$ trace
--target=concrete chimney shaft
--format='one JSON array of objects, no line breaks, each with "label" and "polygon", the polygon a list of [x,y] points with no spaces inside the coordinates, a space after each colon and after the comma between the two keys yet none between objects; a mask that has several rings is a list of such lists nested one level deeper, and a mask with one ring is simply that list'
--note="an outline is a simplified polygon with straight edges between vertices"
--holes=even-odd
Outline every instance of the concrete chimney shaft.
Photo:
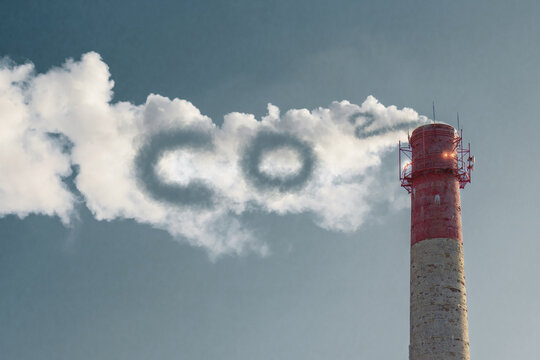
[{"label": "concrete chimney shaft", "polygon": [[460,185],[458,174],[458,142],[460,138],[453,127],[445,124],[430,124],[415,129],[410,139],[410,144],[412,149],[411,232],[410,298],[410,337],[409,360],[469,360],[469,348],[466,297],[461,224]]}]

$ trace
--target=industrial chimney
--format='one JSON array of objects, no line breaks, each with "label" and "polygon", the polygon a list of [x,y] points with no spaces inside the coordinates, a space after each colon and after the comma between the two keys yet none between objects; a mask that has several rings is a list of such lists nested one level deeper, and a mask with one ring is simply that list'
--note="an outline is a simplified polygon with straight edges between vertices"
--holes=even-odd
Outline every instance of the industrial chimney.
[{"label": "industrial chimney", "polygon": [[461,220],[460,189],[470,182],[474,159],[470,155],[470,143],[467,149],[463,149],[462,136],[450,125],[437,123],[422,126],[415,129],[410,137],[408,145],[399,144],[400,179],[401,184],[411,195],[411,247],[410,270],[410,335],[409,360],[469,360],[469,347]]}]

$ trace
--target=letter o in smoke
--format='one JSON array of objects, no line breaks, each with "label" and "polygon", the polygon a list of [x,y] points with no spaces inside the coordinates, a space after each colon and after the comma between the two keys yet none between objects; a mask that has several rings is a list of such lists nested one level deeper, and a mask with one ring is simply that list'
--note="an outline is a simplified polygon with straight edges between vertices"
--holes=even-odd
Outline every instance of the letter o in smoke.
[{"label": "letter o in smoke", "polygon": [[[305,185],[312,175],[316,161],[315,155],[310,145],[302,141],[291,135],[265,132],[260,132],[245,150],[241,163],[242,170],[246,179],[259,189],[276,189],[282,192],[298,190]],[[299,154],[302,164],[301,168],[296,173],[282,177],[272,176],[259,170],[259,166],[264,153],[281,148],[288,148],[294,150]]]},{"label": "letter o in smoke", "polygon": [[169,184],[162,181],[156,173],[155,166],[164,152],[185,148],[198,149],[207,151],[212,150],[213,145],[211,136],[201,131],[187,130],[177,130],[169,132],[160,133],[151,137],[148,142],[143,145],[139,151],[135,159],[135,167],[137,178],[141,186],[155,199],[161,201],[165,201],[177,205],[201,206],[206,207],[212,205],[212,200],[214,193],[212,189],[201,181],[193,180],[187,185]]}]

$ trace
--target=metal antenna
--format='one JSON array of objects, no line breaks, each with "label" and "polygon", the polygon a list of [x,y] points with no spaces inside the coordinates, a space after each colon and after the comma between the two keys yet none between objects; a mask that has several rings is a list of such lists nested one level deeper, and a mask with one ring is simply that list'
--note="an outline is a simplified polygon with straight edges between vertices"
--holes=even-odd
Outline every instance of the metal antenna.
[{"label": "metal antenna", "polygon": [[460,128],[459,113],[459,112],[457,112],[457,122],[458,132]]},{"label": "metal antenna", "polygon": [[432,104],[433,106],[433,120],[436,121],[435,111],[435,107],[434,100]]}]

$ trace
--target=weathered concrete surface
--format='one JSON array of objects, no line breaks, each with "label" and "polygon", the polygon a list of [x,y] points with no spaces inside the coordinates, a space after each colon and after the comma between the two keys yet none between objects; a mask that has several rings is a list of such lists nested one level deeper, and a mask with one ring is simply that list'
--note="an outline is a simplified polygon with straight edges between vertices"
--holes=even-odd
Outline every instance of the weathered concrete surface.
[{"label": "weathered concrete surface", "polygon": [[466,300],[463,253],[462,243],[448,237],[422,240],[411,247],[410,347],[409,352],[409,360],[469,360],[469,347]]}]

